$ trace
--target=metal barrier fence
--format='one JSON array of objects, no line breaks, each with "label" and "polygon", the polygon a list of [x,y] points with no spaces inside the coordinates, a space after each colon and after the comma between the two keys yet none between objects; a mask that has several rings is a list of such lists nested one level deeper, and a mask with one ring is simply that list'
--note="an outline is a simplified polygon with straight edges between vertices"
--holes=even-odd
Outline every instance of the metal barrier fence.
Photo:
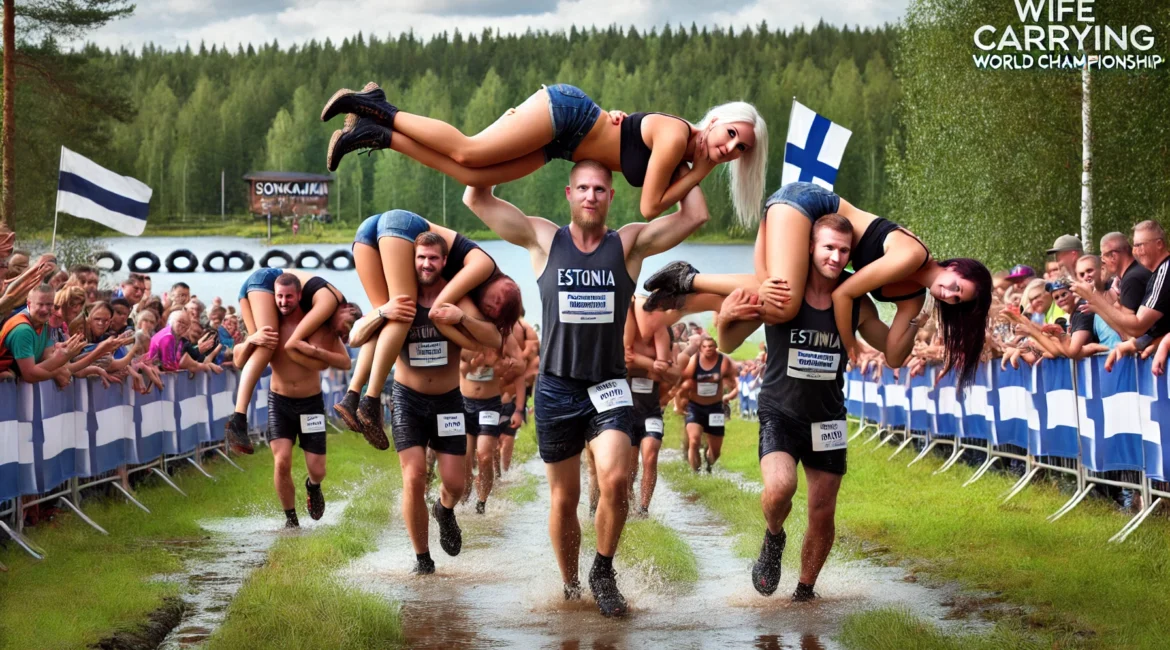
[{"label": "metal barrier fence", "polygon": [[1001,369],[999,359],[980,365],[974,384],[958,392],[953,374],[935,380],[938,368],[931,365],[922,376],[913,377],[884,368],[877,378],[854,368],[847,373],[845,385],[847,410],[858,426],[850,441],[872,432],[864,441],[875,449],[902,437],[888,461],[917,440],[923,449],[909,464],[915,464],[938,447],[950,447],[950,454],[934,474],[946,473],[965,453],[984,454],[981,464],[963,486],[975,483],[997,463],[1017,462],[1023,466],[1023,475],[1005,495],[1004,503],[1021,493],[1041,470],[1068,474],[1077,484],[1073,496],[1047,519],[1053,523],[1075,508],[1092,491],[1106,485],[1140,493],[1142,507],[1110,541],[1123,542],[1170,494],[1165,470],[1170,460],[1170,378],[1152,375],[1152,361],[1121,358],[1110,372],[1104,369],[1105,356],[1094,356],[1075,362],[1068,359],[1044,360],[1034,366]]},{"label": "metal barrier fence", "polygon": [[[177,464],[190,465],[211,480],[217,480],[202,465],[203,455],[214,452],[242,471],[224,451],[224,424],[234,409],[238,372],[229,369],[222,374],[166,373],[163,389],[141,395],[122,383],[104,387],[98,378],[77,379],[63,390],[52,383],[0,382],[0,530],[39,560],[45,553],[21,534],[25,510],[37,504],[52,502],[70,510],[101,533],[107,532],[80,509],[83,490],[106,483],[143,511],[151,512],[122,485],[123,476],[143,472],[151,473],[182,494],[182,490],[169,478],[168,468]],[[249,423],[261,438],[267,419],[267,399],[270,373],[266,372],[256,389],[249,410]],[[11,527],[3,518],[10,517]]]}]

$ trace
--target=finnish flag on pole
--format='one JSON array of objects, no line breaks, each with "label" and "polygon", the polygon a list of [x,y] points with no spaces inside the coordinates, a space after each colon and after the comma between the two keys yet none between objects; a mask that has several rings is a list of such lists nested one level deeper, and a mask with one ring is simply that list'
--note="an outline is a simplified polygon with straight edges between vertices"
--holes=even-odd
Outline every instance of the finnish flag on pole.
[{"label": "finnish flag on pole", "polygon": [[62,146],[57,198],[57,210],[81,218],[95,221],[128,235],[141,235],[145,228],[152,189],[137,179],[117,174]]},{"label": "finnish flag on pole", "polygon": [[797,181],[814,183],[829,190],[833,188],[844,151],[852,132],[820,115],[794,100],[788,130],[781,182],[782,186]]}]

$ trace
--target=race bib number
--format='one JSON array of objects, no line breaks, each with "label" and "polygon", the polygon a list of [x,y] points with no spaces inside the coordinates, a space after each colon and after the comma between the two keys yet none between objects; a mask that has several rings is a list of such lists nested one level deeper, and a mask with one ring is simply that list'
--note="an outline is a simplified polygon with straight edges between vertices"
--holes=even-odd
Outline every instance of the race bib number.
[{"label": "race bib number", "polygon": [[662,434],[664,430],[664,423],[662,418],[647,418],[645,421],[645,429],[647,433],[653,433]]},{"label": "race bib number", "polygon": [[588,388],[588,394],[595,410],[599,413],[611,410],[620,407],[633,405],[632,396],[629,385],[624,379],[615,379],[599,383]]},{"label": "race bib number", "polygon": [[811,428],[812,449],[817,452],[845,449],[847,444],[847,428],[845,420],[832,421],[812,423]]},{"label": "race bib number", "polygon": [[484,382],[489,382],[494,380],[494,368],[491,366],[483,366],[476,370],[466,374],[466,378],[471,381]]},{"label": "race bib number", "polygon": [[724,426],[725,422],[725,417],[723,413],[713,413],[709,415],[709,426],[720,427]]},{"label": "race bib number", "polygon": [[654,381],[649,378],[636,377],[631,379],[631,385],[634,393],[645,394],[649,394],[653,392]]},{"label": "race bib number", "polygon": [[794,348],[789,348],[789,355],[787,373],[789,377],[800,379],[815,380],[836,380],[840,359],[840,354],[813,351]]},{"label": "race bib number", "polygon": [[478,421],[480,425],[485,425],[494,426],[499,424],[500,418],[500,413],[492,411],[480,411],[478,415]]},{"label": "race bib number", "polygon": [[460,413],[454,413],[452,414],[440,414],[437,416],[438,436],[443,437],[466,435],[464,423],[464,414]]},{"label": "race bib number", "polygon": [[699,382],[697,385],[697,394],[701,397],[710,397],[715,396],[718,392],[718,383],[712,382]]},{"label": "race bib number", "polygon": [[300,414],[301,433],[322,433],[326,431],[325,416],[322,414]]},{"label": "race bib number", "polygon": [[614,322],[614,292],[588,292],[560,291],[558,295],[559,299],[559,318],[562,323],[589,324],[610,324]]},{"label": "race bib number", "polygon": [[412,343],[408,345],[408,351],[410,358],[410,366],[415,367],[428,367],[443,366],[447,364],[447,341],[433,341],[429,342],[424,342]]}]

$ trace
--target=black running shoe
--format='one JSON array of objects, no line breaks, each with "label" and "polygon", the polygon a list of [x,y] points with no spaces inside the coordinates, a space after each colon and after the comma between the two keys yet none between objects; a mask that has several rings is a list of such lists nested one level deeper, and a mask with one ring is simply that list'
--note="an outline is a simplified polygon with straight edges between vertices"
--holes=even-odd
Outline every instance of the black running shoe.
[{"label": "black running shoe", "polygon": [[295,508],[285,511],[286,517],[286,522],[284,526],[285,529],[295,529],[300,527],[298,518],[296,514]]},{"label": "black running shoe", "polygon": [[707,474],[712,474],[712,462],[709,457],[705,457],[705,470]]},{"label": "black running shoe", "polygon": [[658,290],[652,292],[647,298],[644,304],[643,308],[646,312],[676,310],[682,309],[685,305],[686,294],[680,293],[676,293],[664,290]]},{"label": "black running shoe", "polygon": [[475,513],[481,515],[485,514],[486,502],[484,501],[477,501],[475,508]]},{"label": "black running shoe", "polygon": [[248,434],[247,418],[245,414],[233,413],[228,419],[225,425],[225,436],[233,451],[238,453],[251,455],[255,452]]},{"label": "black running shoe", "polygon": [[374,82],[368,82],[361,91],[355,91],[345,88],[339,90],[326,102],[321,114],[321,120],[325,122],[340,114],[348,113],[371,119],[388,128],[392,128],[394,119],[398,109],[387,101],[384,91]]},{"label": "black running shoe", "polygon": [[628,607],[626,601],[618,589],[616,582],[616,573],[611,569],[601,569],[595,566],[590,573],[589,584],[601,614],[606,617],[624,617],[628,612]]},{"label": "black running shoe", "polygon": [[308,477],[306,477],[305,486],[307,493],[307,510],[313,520],[320,520],[324,513],[325,507],[325,502],[320,484],[313,485]]},{"label": "black running shoe", "polygon": [[371,445],[380,450],[385,450],[389,448],[390,444],[383,427],[381,398],[364,395],[359,400],[356,416],[359,426],[359,430]]},{"label": "black running shoe", "polygon": [[786,541],[786,534],[783,529],[780,534],[775,536],[766,531],[758,560],[754,565],[752,571],[753,585],[760,594],[766,596],[772,595],[777,588],[781,575],[781,560]]},{"label": "black running shoe", "polygon": [[460,553],[462,542],[461,530],[458,524],[453,510],[442,507],[440,500],[436,500],[432,508],[432,514],[440,527],[440,545],[449,556],[456,556]]},{"label": "black running shoe", "polygon": [[348,118],[345,128],[335,131],[332,136],[327,151],[327,168],[331,171],[336,171],[342,157],[348,153],[356,151],[372,151],[390,148],[391,130],[369,118],[359,118],[351,122]]},{"label": "black running shoe", "polygon": [[354,391],[347,391],[345,395],[341,401],[333,406],[334,410],[337,414],[345,423],[350,430],[356,432],[361,432],[361,426],[357,418],[356,411],[359,403],[360,397],[358,393]]},{"label": "black running shoe", "polygon": [[573,601],[580,600],[582,595],[582,589],[579,581],[575,581],[564,585],[564,597],[566,601]]},{"label": "black running shoe", "polygon": [[414,575],[430,575],[435,573],[436,566],[433,560],[429,558],[416,559],[416,564],[412,572]]},{"label": "black running shoe", "polygon": [[815,599],[819,597],[814,591],[813,585],[798,582],[797,586],[793,594],[792,599],[793,602],[807,602]]},{"label": "black running shoe", "polygon": [[700,272],[695,267],[684,261],[676,261],[668,264],[648,278],[643,285],[644,290],[650,292],[664,291],[671,294],[687,294],[692,292],[694,277]]}]

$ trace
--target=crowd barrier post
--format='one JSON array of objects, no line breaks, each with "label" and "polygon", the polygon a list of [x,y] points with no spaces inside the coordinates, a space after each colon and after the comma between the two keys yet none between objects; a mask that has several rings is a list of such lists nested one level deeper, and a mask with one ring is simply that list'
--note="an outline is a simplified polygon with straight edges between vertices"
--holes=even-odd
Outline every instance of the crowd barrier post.
[{"label": "crowd barrier post", "polygon": [[0,529],[19,546],[32,557],[36,560],[43,560],[45,555],[44,550],[39,548],[17,531],[7,525],[4,521],[4,516],[21,517],[18,513],[22,510],[18,507],[20,497],[18,496],[8,502],[10,503],[7,509],[0,509]]},{"label": "crowd barrier post", "polygon": [[961,401],[963,417],[963,436],[958,440],[960,453],[970,451],[984,454],[984,458],[973,474],[960,487],[968,487],[986,474],[997,460],[992,454],[992,442],[995,438],[995,415],[997,396],[994,391],[994,372],[991,360],[987,360],[978,366],[974,383],[964,388]]},{"label": "crowd barrier post", "polygon": [[935,408],[931,395],[933,388],[933,374],[925,371],[917,376],[911,376],[907,378],[910,395],[910,405],[905,438],[899,446],[887,457],[887,461],[891,460],[914,441],[919,441],[924,448],[927,444],[927,438],[933,427]]},{"label": "crowd barrier post", "polygon": [[940,446],[950,445],[951,453],[941,466],[931,474],[936,475],[947,472],[961,457],[960,441],[963,435],[963,419],[962,407],[957,387],[957,378],[952,372],[943,376],[936,382],[937,404],[935,433],[940,439]]},{"label": "crowd barrier post", "polygon": [[902,372],[883,366],[881,377],[883,404],[881,412],[886,435],[878,440],[877,444],[870,450],[871,454],[892,440],[898,433],[907,431],[909,419],[909,402],[907,397],[908,371]]},{"label": "crowd barrier post", "polygon": [[1032,464],[1025,474],[1006,494],[1002,503],[1006,503],[1024,490],[1041,470],[1070,474],[1077,480],[1077,488],[1073,496],[1061,510],[1075,506],[1087,494],[1083,471],[1080,466],[1079,403],[1073,362],[1069,359],[1044,359],[1031,367],[1032,382],[1031,409],[1029,416],[1028,452]]}]

